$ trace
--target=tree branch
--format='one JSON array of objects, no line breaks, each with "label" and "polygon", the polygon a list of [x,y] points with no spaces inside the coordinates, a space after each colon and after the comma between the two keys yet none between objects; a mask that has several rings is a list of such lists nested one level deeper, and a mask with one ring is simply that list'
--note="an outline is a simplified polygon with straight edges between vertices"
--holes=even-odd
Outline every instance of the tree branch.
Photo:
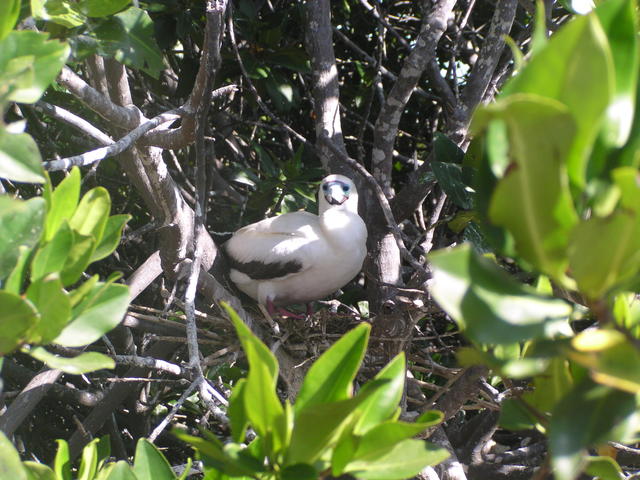
[{"label": "tree branch", "polygon": [[447,20],[457,0],[438,0],[429,13],[425,14],[419,35],[416,40],[416,44],[404,63],[397,80],[388,95],[376,121],[373,138],[374,142],[372,153],[372,174],[381,185],[386,196],[391,197],[391,176],[393,153],[393,149],[403,111],[422,74],[430,62],[435,58],[437,45],[447,26]]}]

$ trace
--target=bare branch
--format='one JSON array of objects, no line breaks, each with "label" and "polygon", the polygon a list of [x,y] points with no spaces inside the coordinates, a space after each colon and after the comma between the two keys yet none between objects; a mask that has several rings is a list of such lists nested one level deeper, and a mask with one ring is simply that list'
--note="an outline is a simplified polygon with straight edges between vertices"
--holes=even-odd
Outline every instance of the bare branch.
[{"label": "bare branch", "polygon": [[510,32],[518,5],[518,0],[499,0],[496,5],[490,28],[475,65],[471,71],[468,82],[463,90],[458,108],[448,127],[449,135],[453,140],[460,144],[466,136],[469,121],[473,111],[483,98],[493,76],[505,46],[504,36]]},{"label": "bare branch", "polygon": [[34,106],[37,110],[50,116],[51,117],[66,123],[92,138],[102,145],[109,145],[113,143],[112,138],[97,128],[87,121],[71,112],[65,109],[48,103],[40,99]]},{"label": "bare branch", "polygon": [[144,117],[137,107],[130,105],[126,107],[116,105],[111,100],[89,85],[71,70],[65,66],[58,77],[58,83],[66,88],[91,109],[99,114],[108,121],[113,124],[125,128],[132,129],[138,126]]},{"label": "bare branch", "polygon": [[152,370],[157,370],[188,379],[191,379],[193,375],[191,371],[180,366],[166,361],[165,360],[148,357],[143,357],[132,355],[115,355],[113,358],[118,365],[122,365],[142,367]]},{"label": "bare branch", "polygon": [[438,0],[430,12],[425,14],[423,22],[413,50],[404,63],[397,80],[389,93],[376,121],[372,154],[372,174],[381,184],[386,195],[391,197],[391,174],[393,154],[393,149],[402,113],[423,72],[436,54],[436,47],[447,26],[447,20],[457,0]]},{"label": "bare branch", "polygon": [[180,118],[182,113],[180,109],[176,109],[159,115],[145,122],[114,143],[82,154],[57,160],[43,162],[43,167],[49,171],[67,170],[73,166],[86,166],[102,160],[119,154],[133,146],[134,143],[146,133],[166,123],[175,121]]}]

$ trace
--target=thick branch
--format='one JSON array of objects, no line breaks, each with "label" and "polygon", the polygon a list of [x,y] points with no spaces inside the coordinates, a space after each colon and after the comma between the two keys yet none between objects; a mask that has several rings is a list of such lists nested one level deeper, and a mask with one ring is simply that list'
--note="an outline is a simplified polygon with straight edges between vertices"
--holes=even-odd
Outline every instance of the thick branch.
[{"label": "thick branch", "polygon": [[130,105],[125,107],[117,105],[98,91],[89,85],[71,70],[65,66],[58,77],[58,83],[65,87],[74,95],[90,108],[99,114],[109,122],[127,129],[132,129],[137,127],[140,123],[143,116],[137,107]]},{"label": "thick branch", "polygon": [[[346,154],[340,116],[338,74],[333,46],[330,0],[309,0],[307,6],[305,44],[311,60],[313,76],[313,86],[314,108],[316,115],[316,138],[327,137],[342,152]],[[345,173],[349,170],[321,140],[318,144],[320,152],[320,159],[325,168],[332,172]]]},{"label": "thick branch", "polygon": [[455,0],[439,0],[429,13],[425,15],[416,43],[411,53],[407,58],[404,63],[397,80],[389,93],[377,119],[373,136],[374,142],[372,153],[372,175],[380,182],[386,195],[391,196],[391,177],[393,153],[393,149],[402,113],[422,74],[430,62],[435,58],[437,45],[447,26],[447,20],[456,2]]}]

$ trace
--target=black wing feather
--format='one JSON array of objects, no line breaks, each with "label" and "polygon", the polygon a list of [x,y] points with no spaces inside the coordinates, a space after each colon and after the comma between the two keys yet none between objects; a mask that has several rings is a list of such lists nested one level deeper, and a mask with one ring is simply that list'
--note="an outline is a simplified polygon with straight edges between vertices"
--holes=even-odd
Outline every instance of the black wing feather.
[{"label": "black wing feather", "polygon": [[231,255],[225,251],[229,260],[230,267],[243,273],[255,280],[265,280],[277,278],[301,271],[303,267],[302,263],[296,260],[291,260],[284,262],[265,263],[260,261],[255,260],[248,262],[240,262]]}]

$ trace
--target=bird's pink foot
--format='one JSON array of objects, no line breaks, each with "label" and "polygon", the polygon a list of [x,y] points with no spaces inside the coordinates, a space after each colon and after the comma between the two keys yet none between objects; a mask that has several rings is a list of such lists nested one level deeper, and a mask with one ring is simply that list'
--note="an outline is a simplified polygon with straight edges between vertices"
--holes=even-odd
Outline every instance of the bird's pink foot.
[{"label": "bird's pink foot", "polygon": [[297,314],[289,311],[281,307],[275,306],[271,300],[267,298],[266,306],[267,310],[272,317],[277,315],[283,318],[292,318],[302,320],[306,318],[306,315],[302,314]]}]

